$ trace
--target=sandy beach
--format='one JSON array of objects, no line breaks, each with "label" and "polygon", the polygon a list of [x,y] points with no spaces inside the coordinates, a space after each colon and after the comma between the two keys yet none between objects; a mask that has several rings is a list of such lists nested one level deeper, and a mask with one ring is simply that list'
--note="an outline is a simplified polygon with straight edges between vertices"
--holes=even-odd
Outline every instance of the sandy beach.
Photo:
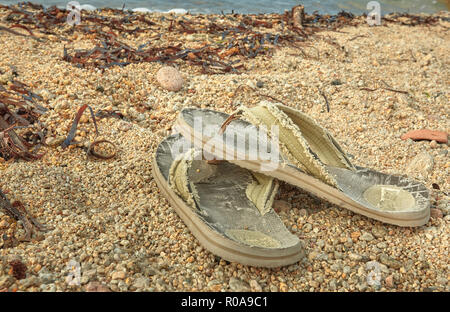
[{"label": "sandy beach", "polygon": [[[37,232],[29,242],[19,241],[25,234],[23,225],[0,209],[0,291],[411,291],[449,291],[450,181],[449,144],[426,140],[401,140],[401,136],[411,130],[426,129],[450,132],[450,14],[446,12],[414,18],[406,16],[391,16],[376,27],[370,27],[363,16],[338,19],[339,24],[315,23],[310,15],[302,31],[295,32],[276,14],[259,16],[183,15],[152,13],[133,13],[123,25],[105,22],[124,17],[126,13],[106,10],[82,14],[80,24],[74,28],[63,21],[47,28],[24,22],[23,15],[0,6],[0,94],[15,97],[13,81],[20,81],[41,98],[35,102],[48,110],[31,127],[32,131],[43,131],[48,146],[42,146],[36,154],[46,152],[41,158],[34,160],[0,158],[0,188],[12,202],[20,201],[32,217],[52,229],[47,232]],[[335,136],[355,164],[394,174],[406,174],[424,183],[431,191],[431,219],[424,227],[406,228],[381,223],[320,200],[299,189],[283,184],[274,205],[287,228],[304,242],[307,256],[297,264],[275,269],[255,268],[222,260],[203,248],[161,194],[151,174],[151,160],[158,143],[169,134],[181,108],[192,106],[232,112],[240,105],[253,105],[267,98],[301,110],[312,117]],[[85,142],[64,148],[59,145],[67,137],[77,111],[85,103],[96,112],[116,112],[109,117],[96,120],[100,137],[115,143],[117,154],[108,160],[88,156],[83,148],[96,137],[94,126],[88,110],[81,117],[75,140]],[[178,54],[177,58],[144,61],[142,55],[129,56],[130,64],[115,64],[99,55],[84,62],[76,59],[77,51],[93,49],[112,37],[136,50],[155,49],[155,56]],[[171,92],[161,87],[155,77],[163,62],[176,67],[185,80],[181,91]],[[252,41],[252,33],[246,32],[223,36],[224,31],[238,26],[244,20],[245,28],[264,35],[265,43],[245,43],[248,55],[233,47],[233,42],[247,36]],[[367,277],[373,274],[366,263],[377,262],[380,283],[368,283]],[[24,264],[25,275],[16,274],[11,262]],[[105,16],[104,20],[86,19],[86,14]],[[67,280],[77,272],[81,273],[79,283]],[[60,12],[58,17],[62,21],[68,12]],[[95,31],[84,28],[95,25]]]}]

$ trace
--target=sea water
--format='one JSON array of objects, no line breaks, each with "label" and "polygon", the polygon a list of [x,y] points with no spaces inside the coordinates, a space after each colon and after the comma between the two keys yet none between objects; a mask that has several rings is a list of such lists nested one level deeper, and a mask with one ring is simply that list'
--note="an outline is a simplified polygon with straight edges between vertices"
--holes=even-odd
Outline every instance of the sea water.
[{"label": "sea water", "polygon": [[[312,14],[315,10],[322,14],[335,14],[343,10],[357,14],[367,13],[371,11],[367,9],[368,0],[256,0],[134,0],[130,1],[118,0],[79,0],[78,2],[86,9],[105,8],[103,7],[126,9],[141,11],[160,12],[169,12],[169,11],[181,13],[187,12],[194,13],[230,13],[233,11],[236,13],[282,13],[296,5],[303,4],[307,13]],[[449,10],[450,6],[450,0],[385,0],[383,1],[377,1],[380,5],[382,15],[393,12],[422,13],[432,13],[444,10]],[[64,9],[69,1],[53,0],[34,0],[30,2],[41,4],[47,7],[55,5]],[[0,0],[0,3],[9,5],[18,3],[20,1],[6,0]]]}]

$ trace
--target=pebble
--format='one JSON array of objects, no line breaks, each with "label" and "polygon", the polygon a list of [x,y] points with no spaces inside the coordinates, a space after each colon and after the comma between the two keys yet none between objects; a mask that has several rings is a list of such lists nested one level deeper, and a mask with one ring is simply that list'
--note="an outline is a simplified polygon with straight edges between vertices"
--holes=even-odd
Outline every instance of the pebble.
[{"label": "pebble", "polygon": [[372,231],[372,233],[375,237],[380,238],[384,237],[386,234],[386,230],[381,226],[375,226],[374,228],[373,226],[371,233]]},{"label": "pebble", "polygon": [[277,286],[273,284],[271,286],[270,284],[269,290],[270,288],[270,292],[278,292],[279,290]]},{"label": "pebble", "polygon": [[262,292],[262,288],[256,280],[250,280],[249,284],[252,290],[256,292]]},{"label": "pebble", "polygon": [[122,271],[117,271],[112,273],[111,278],[113,280],[121,280],[125,279],[126,275],[126,273]]},{"label": "pebble", "polygon": [[41,281],[41,283],[46,284],[50,284],[54,282],[55,280],[55,279],[54,275],[47,270],[45,269],[41,269],[39,272],[39,277]]},{"label": "pebble", "polygon": [[41,284],[41,280],[37,277],[35,276],[31,276],[24,279],[20,280],[19,281],[20,286],[24,288],[25,289],[29,288],[33,286],[38,286]]},{"label": "pebble", "polygon": [[99,282],[91,282],[85,286],[87,287],[85,288],[87,292],[110,292],[111,290],[105,285]]},{"label": "pebble", "polygon": [[386,287],[391,288],[395,287],[394,286],[394,279],[393,275],[390,275],[385,278],[385,283]]},{"label": "pebble", "polygon": [[246,292],[250,291],[250,287],[248,284],[241,280],[234,277],[231,277],[229,283],[230,290],[236,292]]},{"label": "pebble", "polygon": [[148,287],[150,283],[150,282],[149,278],[145,277],[140,277],[136,279],[136,280],[133,284],[134,287],[138,290],[142,290]]},{"label": "pebble", "polygon": [[398,269],[402,266],[400,262],[391,257],[390,257],[385,254],[381,254],[380,257],[380,262],[384,264],[389,267],[393,268],[394,269]]},{"label": "pebble", "polygon": [[434,140],[433,139],[430,143],[430,147],[433,148],[437,148],[438,146],[437,142]]},{"label": "pebble", "polygon": [[14,278],[8,275],[4,275],[6,276],[0,276],[0,289],[7,288],[9,288],[14,282]]},{"label": "pebble", "polygon": [[367,241],[372,241],[374,238],[372,234],[367,232],[365,232],[361,235],[360,240]]},{"label": "pebble", "polygon": [[311,231],[313,227],[312,226],[310,223],[306,223],[302,228],[303,231],[307,233]]},{"label": "pebble", "polygon": [[180,73],[176,68],[169,66],[164,66],[156,73],[156,78],[160,85],[165,89],[169,91],[179,91],[182,87],[184,83],[184,79],[182,77]]},{"label": "pebble", "polygon": [[93,269],[83,271],[82,278],[81,277],[81,282],[82,284],[86,284],[97,275],[97,271],[95,268]]},{"label": "pebble", "polygon": [[362,256],[354,253],[349,253],[349,255],[348,256],[350,260],[355,261],[360,261],[362,260]]},{"label": "pebble", "polygon": [[0,228],[4,229],[9,227],[9,223],[5,220],[2,220],[0,223]]}]

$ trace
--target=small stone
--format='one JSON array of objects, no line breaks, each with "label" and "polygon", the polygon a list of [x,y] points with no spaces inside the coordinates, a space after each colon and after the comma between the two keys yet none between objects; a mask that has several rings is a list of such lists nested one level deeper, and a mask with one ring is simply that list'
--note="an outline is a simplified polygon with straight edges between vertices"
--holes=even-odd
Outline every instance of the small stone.
[{"label": "small stone", "polygon": [[85,288],[87,292],[111,292],[111,290],[107,286],[102,284],[98,282],[91,282],[85,286],[87,287]]},{"label": "small stone", "polygon": [[264,83],[261,81],[257,81],[256,85],[259,89],[260,88],[264,87]]},{"label": "small stone", "polygon": [[394,280],[393,275],[388,275],[390,276],[386,277],[385,282],[386,287],[391,288],[395,287],[394,286]]},{"label": "small stone", "polygon": [[335,291],[336,289],[336,280],[334,279],[329,282],[329,286],[332,291]]},{"label": "small stone", "polygon": [[262,288],[256,280],[251,280],[249,283],[250,286],[253,291],[258,292],[262,292]]},{"label": "small stone", "polygon": [[236,292],[246,292],[250,291],[250,289],[249,285],[241,280],[234,277],[231,277],[229,283],[230,290]]},{"label": "small stone", "polygon": [[207,285],[207,287],[212,288],[218,285],[221,285],[222,283],[222,281],[218,279],[214,279],[210,281],[209,281]]},{"label": "small stone", "polygon": [[168,66],[163,66],[157,73],[156,78],[160,85],[165,89],[169,91],[179,91],[182,87],[184,83],[184,80],[179,72],[176,68]]},{"label": "small stone", "polygon": [[39,278],[35,276],[30,276],[30,277],[20,280],[20,285],[25,289],[27,289],[34,286],[38,286],[42,283],[39,282],[41,282]]},{"label": "small stone", "polygon": [[125,279],[126,275],[125,272],[121,271],[115,271],[117,272],[113,272],[112,276],[111,274],[111,279],[114,280],[121,280]]},{"label": "small stone", "polygon": [[5,275],[0,277],[0,289],[5,288],[7,288],[11,286],[14,282],[14,278],[8,275]]},{"label": "small stone", "polygon": [[303,208],[299,210],[299,216],[304,217],[306,217],[308,214],[306,209]]},{"label": "small stone", "polygon": [[385,254],[381,254],[380,257],[380,262],[384,264],[389,267],[393,268],[394,269],[398,269],[401,267],[401,263],[400,262],[396,260],[391,257],[390,257]]},{"label": "small stone", "polygon": [[314,280],[313,280],[309,282],[309,285],[314,288],[318,288],[319,286],[319,282],[318,282]]},{"label": "small stone", "polygon": [[47,101],[54,98],[55,97],[51,92],[46,89],[41,89],[43,90],[37,91],[37,95],[38,94],[46,101]]},{"label": "small stone", "polygon": [[282,212],[287,213],[291,209],[291,205],[286,201],[282,200],[275,200],[273,204],[273,208],[277,213]]},{"label": "small stone", "polygon": [[2,220],[0,223],[0,228],[4,229],[9,227],[9,223],[5,220]]},{"label": "small stone", "polygon": [[362,292],[366,290],[368,286],[366,286],[368,285],[364,283],[360,283],[356,286],[358,290],[358,291]]},{"label": "small stone", "polygon": [[433,157],[428,153],[426,152],[422,152],[414,157],[409,164],[406,169],[406,173],[409,175],[420,178],[426,179],[430,173],[433,167],[434,163]]},{"label": "small stone", "polygon": [[437,148],[438,146],[437,142],[434,140],[433,139],[430,143],[430,147],[433,148]]},{"label": "small stone", "polygon": [[310,223],[306,223],[302,228],[304,232],[308,233],[309,232],[312,230],[312,225]]},{"label": "small stone", "polygon": [[344,274],[349,274],[351,270],[350,266],[344,266],[343,271]]},{"label": "small stone", "polygon": [[145,114],[140,113],[140,114],[137,115],[136,120],[137,122],[141,122],[145,120],[146,118]]},{"label": "small stone", "polygon": [[440,209],[432,208],[430,210],[430,216],[435,219],[442,218],[443,218],[443,213]]},{"label": "small stone", "polygon": [[271,292],[278,292],[278,287],[275,285],[270,285],[270,287],[269,287]]},{"label": "small stone", "polygon": [[361,240],[368,241],[372,241],[374,239],[373,235],[367,232],[364,232],[362,236],[360,238]]},{"label": "small stone", "polygon": [[137,278],[133,285],[137,290],[140,290],[148,287],[150,282],[150,280],[148,278],[144,277],[139,277],[141,278]]},{"label": "small stone", "polygon": [[380,238],[384,237],[386,234],[386,232],[384,228],[380,226],[375,226],[374,228],[373,226],[371,233],[372,231],[372,233],[375,237]]},{"label": "small stone", "polygon": [[313,261],[317,257],[319,253],[315,251],[311,251],[308,255],[308,259],[311,261]]},{"label": "small stone", "polygon": [[97,270],[95,269],[90,269],[92,270],[88,270],[84,271],[81,279],[81,283],[83,284],[87,284],[90,280],[96,276],[97,272]]},{"label": "small stone", "polygon": [[55,280],[55,278],[53,274],[46,269],[44,268],[39,271],[39,277],[42,284],[50,284],[54,282]]},{"label": "small stone", "polygon": [[337,272],[339,269],[340,271],[341,266],[337,263],[335,263],[331,265],[330,268],[332,271]]},{"label": "small stone", "polygon": [[352,232],[350,235],[352,240],[355,241],[360,237],[361,233],[356,231],[357,232]]},{"label": "small stone", "polygon": [[362,256],[354,253],[350,253],[348,257],[349,257],[350,260],[355,261],[360,261],[362,260]]}]

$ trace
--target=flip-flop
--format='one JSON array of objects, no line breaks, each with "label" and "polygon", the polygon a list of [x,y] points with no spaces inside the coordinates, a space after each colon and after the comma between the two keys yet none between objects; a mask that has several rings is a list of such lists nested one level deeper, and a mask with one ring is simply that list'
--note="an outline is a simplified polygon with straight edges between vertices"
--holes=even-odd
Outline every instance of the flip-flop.
[{"label": "flip-flop", "polygon": [[[419,226],[427,223],[430,216],[430,201],[428,189],[422,184],[407,177],[387,174],[353,165],[331,134],[302,112],[283,105],[264,101],[252,108],[240,107],[241,119],[235,119],[237,114],[230,115],[208,109],[186,108],[182,110],[176,123],[176,129],[197,147],[205,149],[219,159],[224,159],[237,165],[256,172],[260,172],[304,189],[321,198],[352,211],[383,222],[401,226]],[[268,140],[271,140],[270,151],[265,152]],[[263,133],[270,137],[265,142]]]},{"label": "flip-flop", "polygon": [[245,169],[227,162],[221,162],[212,164],[202,159],[194,149],[188,149],[180,153],[180,146],[185,146],[189,143],[179,133],[168,137],[160,143],[153,159],[153,176],[160,190],[193,234],[206,249],[226,260],[252,266],[269,267],[277,267],[291,264],[300,261],[305,255],[304,246],[298,237],[289,232],[272,207],[274,196],[278,189],[278,185],[274,179]]}]

